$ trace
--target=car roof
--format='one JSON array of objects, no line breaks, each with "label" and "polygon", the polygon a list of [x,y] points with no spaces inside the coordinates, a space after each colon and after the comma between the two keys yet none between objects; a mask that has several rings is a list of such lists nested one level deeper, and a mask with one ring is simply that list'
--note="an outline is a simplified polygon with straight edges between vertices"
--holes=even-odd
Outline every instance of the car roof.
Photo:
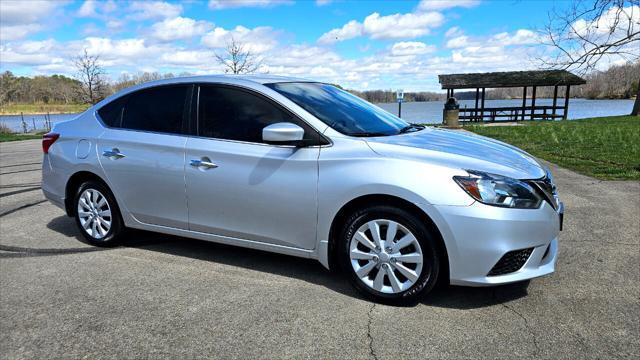
[{"label": "car roof", "polygon": [[164,85],[188,83],[223,83],[240,84],[250,82],[258,84],[264,84],[290,82],[318,82],[313,80],[291,77],[266,74],[249,74],[237,75],[222,74],[218,75],[211,75],[189,76],[168,78],[151,81],[146,82],[129,87],[119,91],[104,99],[93,107],[99,108],[112,101],[120,97],[138,90]]},{"label": "car roof", "polygon": [[234,80],[243,81],[248,81],[260,84],[288,82],[314,82],[314,81],[307,79],[284,76],[265,74],[244,74],[238,75],[221,74],[217,75],[205,75],[195,76],[175,77],[152,81],[144,83],[140,85],[152,85],[191,82],[214,82]]}]

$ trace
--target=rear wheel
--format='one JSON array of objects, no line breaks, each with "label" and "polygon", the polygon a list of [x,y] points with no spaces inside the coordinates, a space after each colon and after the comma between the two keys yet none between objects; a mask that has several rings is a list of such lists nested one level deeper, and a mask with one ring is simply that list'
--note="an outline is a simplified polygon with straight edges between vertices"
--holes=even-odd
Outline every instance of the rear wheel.
[{"label": "rear wheel", "polygon": [[119,241],[124,228],[117,204],[111,192],[106,186],[99,182],[93,181],[86,181],[78,189],[75,196],[75,216],[76,222],[82,234],[87,241],[93,245],[100,246],[112,246],[117,245]]},{"label": "rear wheel", "polygon": [[434,236],[421,220],[406,210],[387,206],[374,206],[358,211],[348,218],[341,235],[341,252],[340,256],[342,268],[348,275],[355,288],[372,300],[386,303],[403,304],[415,303],[432,289],[437,281],[439,265],[439,260]]}]

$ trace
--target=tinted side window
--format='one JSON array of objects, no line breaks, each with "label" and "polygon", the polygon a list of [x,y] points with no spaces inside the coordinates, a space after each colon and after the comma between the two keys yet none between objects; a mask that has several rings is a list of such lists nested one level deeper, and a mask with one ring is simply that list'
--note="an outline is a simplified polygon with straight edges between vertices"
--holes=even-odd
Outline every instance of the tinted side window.
[{"label": "tinted side window", "polygon": [[120,127],[123,110],[125,104],[127,100],[127,96],[123,96],[109,103],[98,110],[98,113],[100,117],[105,124],[110,127]]},{"label": "tinted side window", "polygon": [[229,87],[201,86],[199,96],[199,136],[241,141],[262,143],[262,129],[271,124],[282,122],[290,122],[302,127],[305,131],[304,140],[318,140],[319,134],[308,125],[280,107],[264,98],[246,91]]},{"label": "tinted side window", "polygon": [[170,133],[182,133],[182,121],[186,108],[188,85],[184,86],[166,86],[142,90],[130,95],[123,113],[122,127],[128,129]]}]

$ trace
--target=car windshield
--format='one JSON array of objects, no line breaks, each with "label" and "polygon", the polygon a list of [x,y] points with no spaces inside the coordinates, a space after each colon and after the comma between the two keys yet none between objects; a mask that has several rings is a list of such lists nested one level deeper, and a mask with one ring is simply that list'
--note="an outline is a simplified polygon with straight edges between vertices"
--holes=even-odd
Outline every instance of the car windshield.
[{"label": "car windshield", "polygon": [[388,136],[421,129],[423,127],[416,125],[411,125],[401,119],[378,107],[358,97],[331,85],[320,83],[296,82],[274,83],[265,85],[278,92],[292,101],[334,129],[346,135],[353,136]]}]

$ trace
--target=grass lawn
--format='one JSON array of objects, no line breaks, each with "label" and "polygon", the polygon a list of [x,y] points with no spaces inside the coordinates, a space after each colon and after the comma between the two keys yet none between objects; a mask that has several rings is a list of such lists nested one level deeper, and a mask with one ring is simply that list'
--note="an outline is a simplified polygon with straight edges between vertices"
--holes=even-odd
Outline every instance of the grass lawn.
[{"label": "grass lawn", "polygon": [[36,103],[32,104],[5,104],[0,107],[0,115],[19,115],[21,112],[25,114],[46,114],[48,111],[50,114],[71,113],[78,113],[87,109],[91,105],[87,104],[55,104]]},{"label": "grass lawn", "polygon": [[0,133],[0,142],[18,141],[23,140],[38,139],[42,139],[42,133],[30,134],[24,134],[4,133]]},{"label": "grass lawn", "polygon": [[524,123],[520,126],[494,126],[472,125],[464,128],[475,133],[500,140],[519,147],[535,156],[572,170],[600,179],[611,180],[640,180],[640,117],[628,116],[618,116],[578,120],[560,121],[543,121]]}]

